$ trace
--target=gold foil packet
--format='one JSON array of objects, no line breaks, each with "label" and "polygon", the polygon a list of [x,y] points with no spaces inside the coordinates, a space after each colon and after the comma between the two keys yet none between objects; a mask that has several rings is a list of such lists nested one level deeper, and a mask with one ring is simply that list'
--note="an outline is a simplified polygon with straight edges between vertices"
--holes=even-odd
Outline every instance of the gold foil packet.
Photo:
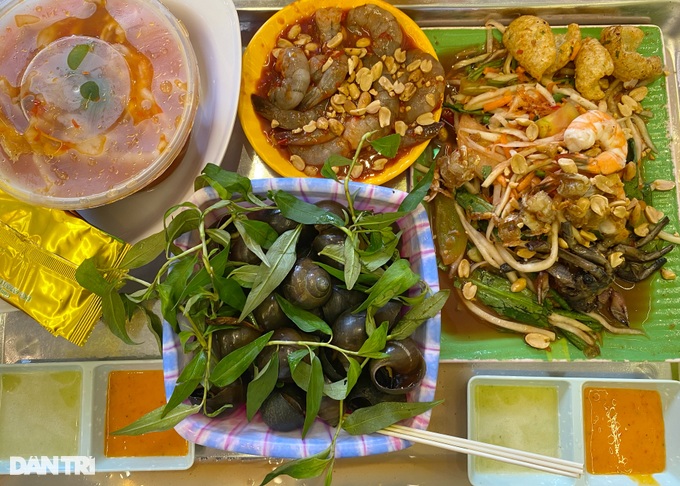
[{"label": "gold foil packet", "polygon": [[73,214],[61,210],[39,207],[19,201],[0,191],[0,297],[29,315],[55,335],[61,336],[74,343],[83,346],[102,313],[101,299],[79,285],[75,276],[77,267],[86,259],[95,257],[98,268],[113,268],[120,262],[129,249],[129,244],[99,230]]}]

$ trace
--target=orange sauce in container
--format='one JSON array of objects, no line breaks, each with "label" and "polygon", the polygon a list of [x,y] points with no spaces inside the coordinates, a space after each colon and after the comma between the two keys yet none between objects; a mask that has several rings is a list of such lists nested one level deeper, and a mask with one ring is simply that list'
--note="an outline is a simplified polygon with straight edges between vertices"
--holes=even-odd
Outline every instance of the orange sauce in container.
[{"label": "orange sauce in container", "polygon": [[107,403],[105,445],[104,449],[106,457],[185,456],[188,452],[188,442],[173,429],[161,432],[156,432],[135,436],[111,435],[111,433],[128,425],[147,413],[161,406],[166,403],[163,380],[163,372],[159,370],[141,370],[139,371],[112,371],[109,375]]},{"label": "orange sauce in container", "polygon": [[611,474],[642,475],[662,472],[666,466],[665,433],[664,421],[660,394],[655,390],[616,388],[586,387],[584,391],[584,421],[586,470],[592,474]]}]

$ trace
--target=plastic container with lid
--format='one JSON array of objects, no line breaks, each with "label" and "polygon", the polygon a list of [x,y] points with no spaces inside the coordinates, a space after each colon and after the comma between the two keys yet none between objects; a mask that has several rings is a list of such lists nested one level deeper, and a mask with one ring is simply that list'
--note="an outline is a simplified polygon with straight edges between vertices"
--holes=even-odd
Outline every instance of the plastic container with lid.
[{"label": "plastic container with lid", "polygon": [[190,134],[198,103],[198,70],[196,58],[184,28],[158,0],[58,0],[19,0],[10,2],[0,10],[0,188],[18,198],[40,205],[65,209],[81,209],[99,206],[122,198],[144,187],[162,174],[181,154]]}]

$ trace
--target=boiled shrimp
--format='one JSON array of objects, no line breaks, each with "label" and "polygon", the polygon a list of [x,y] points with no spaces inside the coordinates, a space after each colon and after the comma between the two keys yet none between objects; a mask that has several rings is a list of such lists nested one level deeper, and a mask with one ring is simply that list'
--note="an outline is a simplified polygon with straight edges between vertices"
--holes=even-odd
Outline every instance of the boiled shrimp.
[{"label": "boiled shrimp", "polygon": [[331,54],[332,63],[323,73],[317,84],[309,89],[302,98],[299,104],[298,109],[303,111],[311,108],[334,95],[347,76],[349,69],[347,56],[342,51],[336,51]]},{"label": "boiled shrimp", "polygon": [[282,80],[280,84],[273,87],[269,93],[269,99],[280,108],[286,110],[292,109],[298,106],[302,100],[309,87],[311,78],[309,63],[307,57],[302,49],[295,47],[287,47],[280,53],[275,65],[276,70],[281,74]]},{"label": "boiled shrimp", "polygon": [[396,49],[401,47],[403,36],[401,28],[395,17],[389,12],[373,4],[368,4],[351,9],[348,13],[345,25],[350,32],[355,35],[362,36],[367,32],[371,40],[373,52],[380,57],[384,55],[387,56],[393,56]]},{"label": "boiled shrimp", "polygon": [[322,116],[325,110],[325,104],[320,104],[312,109],[304,111],[294,110],[287,110],[279,108],[277,105],[262,97],[252,94],[251,99],[255,112],[273,123],[273,126],[288,130],[293,130],[301,128]]},{"label": "boiled shrimp", "polygon": [[588,149],[598,142],[602,150],[600,154],[589,159],[586,165],[581,168],[588,172],[606,175],[614,173],[624,168],[626,164],[627,154],[627,142],[624,132],[616,120],[610,114],[597,110],[591,110],[575,118],[564,132],[564,141],[568,150],[574,154]]}]

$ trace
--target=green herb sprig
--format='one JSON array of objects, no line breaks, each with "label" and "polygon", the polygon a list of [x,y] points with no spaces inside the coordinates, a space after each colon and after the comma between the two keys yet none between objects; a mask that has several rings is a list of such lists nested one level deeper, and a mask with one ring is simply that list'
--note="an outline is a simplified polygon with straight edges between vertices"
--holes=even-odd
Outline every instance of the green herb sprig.
[{"label": "green herb sprig", "polygon": [[[162,316],[178,334],[183,352],[191,357],[180,374],[168,402],[114,434],[133,435],[172,428],[187,417],[199,413],[214,417],[232,405],[228,404],[212,412],[206,407],[210,387],[225,387],[240,379],[266,347],[299,346],[287,359],[295,385],[306,392],[306,411],[302,434],[303,438],[316,418],[324,395],[339,402],[339,424],[328,448],[319,454],[287,462],[266,476],[262,485],[283,474],[296,478],[314,477],[325,473],[326,483],[330,485],[340,429],[352,434],[369,434],[395,422],[423,413],[441,402],[404,403],[386,402],[345,414],[344,402],[371,358],[382,358],[387,341],[406,339],[426,320],[438,314],[449,295],[449,291],[432,292],[396,250],[402,232],[395,232],[392,224],[419,205],[432,181],[432,169],[414,188],[396,211],[377,214],[355,209],[347,178],[344,182],[349,214],[346,219],[282,191],[269,191],[266,198],[253,193],[250,179],[209,164],[196,181],[196,188],[211,186],[221,199],[204,210],[188,202],[169,208],[164,217],[164,229],[134,245],[117,268],[97,268],[93,259],[85,261],[77,270],[78,283],[103,298],[103,319],[113,333],[127,343],[133,343],[126,329],[135,312],[146,316],[149,327],[159,338],[162,332],[159,317],[149,310],[149,303],[159,299]],[[348,289],[361,289],[367,297],[357,310],[365,310],[367,339],[358,351],[344,349],[331,343],[332,331],[326,322],[276,295],[282,310],[302,332],[320,331],[328,340],[275,341],[270,331],[218,360],[213,351],[213,336],[223,323],[256,323],[251,312],[281,284],[296,262],[296,245],[304,225],[332,225],[347,235],[343,245],[329,245],[321,253],[343,264],[343,270],[324,266],[333,276],[339,278]],[[277,352],[255,373],[247,388],[246,413],[250,421],[277,384],[278,366]],[[349,364],[346,378],[330,383],[325,381],[320,360],[314,350],[327,347],[341,354]],[[247,218],[251,212],[277,208],[283,216],[299,224],[279,236],[269,224]],[[395,298],[411,308],[390,331],[386,322],[375,322],[375,311]],[[229,228],[236,231],[248,248],[262,260],[258,266],[228,260],[232,237]],[[153,262],[162,253],[166,258],[151,283],[133,276],[130,271]],[[370,142],[378,153],[396,153],[400,140],[392,136]],[[323,172],[335,176],[333,164],[355,166],[360,150],[372,134],[365,134],[352,160],[328,160]],[[199,236],[191,247],[182,250],[174,244],[176,237],[192,231]],[[208,225],[217,210],[226,214],[215,226]],[[406,290],[421,285],[419,295],[404,297]],[[141,289],[123,294],[121,289],[132,282]],[[193,395],[195,405],[184,403]],[[197,390],[203,393],[196,401]]]}]

